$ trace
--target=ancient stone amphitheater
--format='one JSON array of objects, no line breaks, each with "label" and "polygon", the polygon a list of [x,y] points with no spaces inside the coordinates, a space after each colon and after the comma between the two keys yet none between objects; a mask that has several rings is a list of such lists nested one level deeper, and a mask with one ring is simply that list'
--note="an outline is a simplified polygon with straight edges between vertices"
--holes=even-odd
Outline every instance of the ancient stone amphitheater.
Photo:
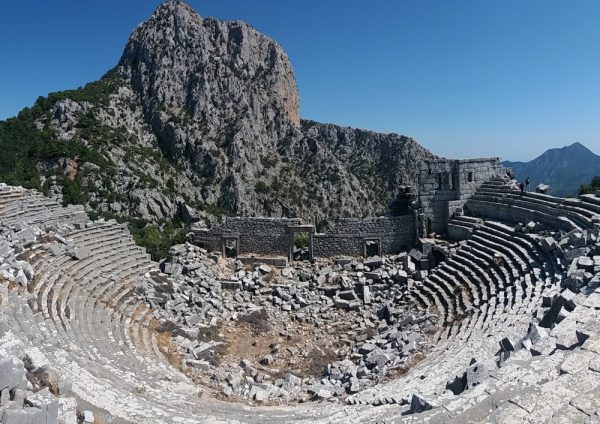
[{"label": "ancient stone amphitheater", "polygon": [[[371,268],[382,267],[376,276],[338,264],[337,272],[344,277],[332,296],[362,290],[345,303],[332,302],[315,287],[303,303],[287,299],[291,309],[303,310],[313,303],[349,309],[345,316],[360,320],[367,303],[378,309],[402,306],[401,314],[380,314],[376,332],[353,342],[347,378],[327,370],[320,376],[292,381],[288,374],[276,388],[291,393],[293,383],[309,396],[286,402],[270,402],[256,394],[271,390],[267,380],[258,383],[256,373],[244,373],[234,388],[241,395],[232,402],[215,386],[202,386],[188,369],[205,362],[189,359],[190,366],[174,365],[168,348],[182,343],[182,336],[164,339],[165,298],[175,300],[175,292],[158,290],[177,276],[164,274],[143,249],[135,245],[126,227],[112,221],[91,222],[81,207],[65,207],[33,191],[2,185],[0,191],[0,423],[102,422],[109,423],[302,422],[598,422],[600,379],[600,328],[598,324],[600,268],[600,198],[593,195],[564,199],[533,193],[518,193],[508,179],[495,177],[483,182],[447,224],[447,233],[461,240],[449,248],[450,255],[432,270],[421,270],[402,254],[403,268],[393,272],[395,258],[368,263]],[[257,296],[246,295],[246,288],[263,277],[241,270],[254,278],[234,286],[228,297],[251,304]],[[387,377],[361,387],[361,366],[371,382],[375,373],[390,367]],[[404,351],[403,367],[392,373],[393,351]],[[178,251],[196,252],[199,260],[213,261],[204,250],[188,245]],[[265,283],[260,292],[274,302],[276,288]],[[213,314],[214,321],[238,319],[236,313],[220,314]],[[187,332],[208,322],[188,322]],[[417,322],[422,315],[431,323],[426,329]],[[373,300],[366,298],[364,286],[372,287]],[[234,386],[229,376],[220,387]],[[419,335],[406,341],[407,330]],[[227,310],[226,301],[214,310]]]}]

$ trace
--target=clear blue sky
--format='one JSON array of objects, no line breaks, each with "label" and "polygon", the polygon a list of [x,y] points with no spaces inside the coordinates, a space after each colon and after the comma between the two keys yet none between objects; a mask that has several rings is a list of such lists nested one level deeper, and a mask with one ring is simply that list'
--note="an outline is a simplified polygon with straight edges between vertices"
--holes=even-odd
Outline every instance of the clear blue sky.
[{"label": "clear blue sky", "polygon": [[[497,1],[425,0],[402,1],[316,0],[291,1],[281,0],[190,0],[190,4],[202,15],[226,19],[242,19],[278,41],[290,55],[301,93],[301,116],[308,119],[412,136],[436,154],[452,157],[497,156],[513,160],[530,160],[549,147],[559,147],[577,141],[600,153],[600,1],[508,0]],[[15,115],[22,108],[32,104],[39,95],[79,86],[96,79],[117,63],[131,30],[149,16],[160,0],[35,0],[5,0],[0,3],[0,119]]]}]

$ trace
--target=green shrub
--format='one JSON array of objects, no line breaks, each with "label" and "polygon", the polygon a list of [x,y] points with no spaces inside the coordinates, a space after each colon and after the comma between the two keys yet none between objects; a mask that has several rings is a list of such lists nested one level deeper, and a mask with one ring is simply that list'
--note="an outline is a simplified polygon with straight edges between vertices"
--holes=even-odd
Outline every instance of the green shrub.
[{"label": "green shrub", "polygon": [[307,233],[296,233],[294,236],[294,246],[297,248],[305,248],[309,246],[309,234]]},{"label": "green shrub", "polygon": [[265,194],[269,193],[269,186],[262,180],[258,180],[255,184],[255,190],[256,192],[261,194]]},{"label": "green shrub", "polygon": [[151,224],[142,219],[137,219],[133,218],[129,220],[128,226],[136,244],[145,248],[151,256],[153,260],[158,261],[166,256],[171,246],[178,244],[184,243],[188,228],[182,225],[179,220],[162,221],[160,224]]},{"label": "green shrub", "polygon": [[582,194],[590,194],[595,192],[596,191],[600,190],[600,176],[594,176],[590,184],[588,185],[585,184],[580,186],[579,192],[580,196]]},{"label": "green shrub", "polygon": [[82,185],[81,177],[77,176],[72,180],[66,176],[62,180],[63,205],[72,204],[86,204],[89,199],[88,192]]}]

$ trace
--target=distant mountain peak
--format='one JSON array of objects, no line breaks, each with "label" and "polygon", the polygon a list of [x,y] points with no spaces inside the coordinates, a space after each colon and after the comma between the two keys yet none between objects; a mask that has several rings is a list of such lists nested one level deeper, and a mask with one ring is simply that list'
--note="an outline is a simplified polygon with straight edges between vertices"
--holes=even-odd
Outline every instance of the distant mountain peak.
[{"label": "distant mountain peak", "polygon": [[516,162],[504,161],[504,165],[513,169],[517,179],[521,180],[530,175],[533,186],[541,183],[551,185],[550,194],[562,196],[576,194],[580,185],[589,183],[594,176],[600,175],[600,157],[578,141],[563,147],[549,149],[531,161],[527,162]]},{"label": "distant mountain peak", "polygon": [[593,153],[591,150],[581,143],[579,142],[575,142],[570,145],[569,145],[562,148],[566,150],[579,151],[583,151],[591,153]]}]

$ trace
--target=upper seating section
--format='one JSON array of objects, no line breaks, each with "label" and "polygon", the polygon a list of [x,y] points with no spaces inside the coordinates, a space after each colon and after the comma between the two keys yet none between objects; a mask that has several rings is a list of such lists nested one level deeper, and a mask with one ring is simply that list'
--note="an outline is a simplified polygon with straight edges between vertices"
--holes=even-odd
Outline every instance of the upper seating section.
[{"label": "upper seating section", "polygon": [[22,225],[43,225],[50,226],[60,224],[82,225],[90,220],[81,205],[70,205],[65,207],[55,200],[44,196],[34,190],[29,190],[18,187],[13,187],[0,183],[0,224],[12,227]]},{"label": "upper seating section", "polygon": [[483,184],[465,205],[465,212],[471,215],[483,218],[512,222],[521,222],[538,221],[552,228],[569,231],[575,229],[584,229],[593,227],[594,222],[600,222],[600,200],[594,196],[582,196],[578,198],[569,198],[565,199],[539,193],[527,192],[522,193],[513,186],[500,179],[493,179]]}]

